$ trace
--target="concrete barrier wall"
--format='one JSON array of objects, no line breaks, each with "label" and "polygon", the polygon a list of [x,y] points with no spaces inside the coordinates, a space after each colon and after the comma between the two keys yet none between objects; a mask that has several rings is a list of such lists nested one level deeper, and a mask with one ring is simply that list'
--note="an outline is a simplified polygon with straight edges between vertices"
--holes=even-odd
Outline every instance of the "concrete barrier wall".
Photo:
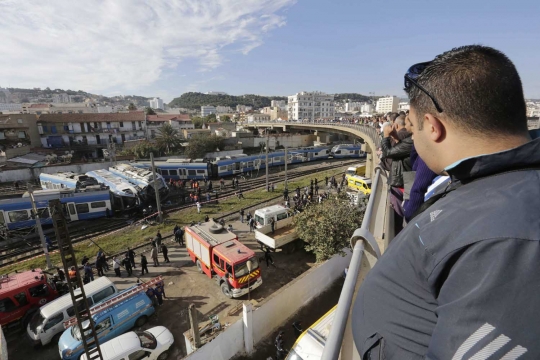
[{"label": "concrete barrier wall", "polygon": [[347,249],[347,254],[344,258],[338,255],[317,267],[311,269],[282,288],[263,302],[260,307],[253,312],[253,340],[255,345],[273,332],[276,328],[280,326],[300,309],[316,296],[320,294],[342,275],[345,268],[349,265],[351,257],[351,252]]},{"label": "concrete barrier wall", "polygon": [[[229,326],[229,327],[212,341],[206,344],[196,351],[195,351],[183,359],[196,360],[227,360],[244,351],[244,327],[242,319],[241,319]],[[186,339],[186,347],[189,351],[190,344]]]}]

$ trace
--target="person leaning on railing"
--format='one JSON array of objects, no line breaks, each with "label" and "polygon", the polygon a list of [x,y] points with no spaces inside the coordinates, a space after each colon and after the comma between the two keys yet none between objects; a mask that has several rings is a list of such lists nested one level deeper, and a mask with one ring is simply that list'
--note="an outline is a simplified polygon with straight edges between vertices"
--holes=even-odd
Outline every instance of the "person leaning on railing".
[{"label": "person leaning on railing", "polygon": [[489,47],[474,45],[457,48],[437,56],[433,61],[412,65],[405,75],[405,89],[410,99],[410,118],[415,148],[428,167],[437,174],[447,173],[452,180],[443,192],[432,196],[421,208],[421,212],[392,241],[384,254],[367,275],[358,292],[352,312],[352,329],[354,341],[362,359],[522,359],[540,359],[540,232],[539,210],[540,206],[540,132],[528,133],[526,110],[521,80],[513,63],[502,53]]}]

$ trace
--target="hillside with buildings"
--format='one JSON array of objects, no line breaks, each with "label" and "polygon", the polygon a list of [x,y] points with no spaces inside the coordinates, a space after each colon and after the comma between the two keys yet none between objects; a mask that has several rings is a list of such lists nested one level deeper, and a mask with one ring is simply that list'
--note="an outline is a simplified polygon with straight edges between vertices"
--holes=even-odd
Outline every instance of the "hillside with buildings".
[{"label": "hillside with buildings", "polygon": [[249,94],[237,96],[227,94],[219,92],[210,92],[205,94],[197,92],[188,92],[172,100],[169,104],[170,107],[174,107],[192,109],[197,109],[202,106],[209,105],[218,106],[235,107],[238,105],[243,105],[250,106],[254,108],[262,108],[271,105],[271,100],[286,100],[288,97],[278,96],[264,96]]}]

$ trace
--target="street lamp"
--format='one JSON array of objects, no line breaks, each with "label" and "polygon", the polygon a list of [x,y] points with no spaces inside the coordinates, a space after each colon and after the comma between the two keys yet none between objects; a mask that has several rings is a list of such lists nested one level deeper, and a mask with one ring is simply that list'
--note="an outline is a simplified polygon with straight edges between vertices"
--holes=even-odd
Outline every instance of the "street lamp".
[{"label": "street lamp", "polygon": [[250,260],[249,259],[246,263],[248,270],[248,301],[250,301],[250,277],[252,266],[252,261]]}]

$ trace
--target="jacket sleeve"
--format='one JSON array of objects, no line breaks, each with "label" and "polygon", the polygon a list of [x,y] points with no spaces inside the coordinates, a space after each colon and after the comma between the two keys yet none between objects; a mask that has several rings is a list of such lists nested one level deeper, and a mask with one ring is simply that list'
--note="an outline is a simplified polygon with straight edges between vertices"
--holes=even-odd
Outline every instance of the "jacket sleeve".
[{"label": "jacket sleeve", "polygon": [[453,253],[436,266],[428,280],[437,298],[436,309],[437,321],[425,359],[459,359],[479,358],[486,359],[494,354],[493,359],[516,359],[526,352],[524,359],[540,359],[539,329],[540,309],[538,302],[540,295],[540,263],[537,258],[540,248],[538,240],[510,239],[484,240]]},{"label": "jacket sleeve", "polygon": [[409,199],[405,202],[404,206],[405,220],[410,221],[412,216],[416,211],[424,202],[424,196],[428,188],[431,184],[433,180],[437,175],[432,171],[428,168],[424,161],[418,156],[416,160],[418,163],[414,180],[410,193]]},{"label": "jacket sleeve", "polygon": [[391,147],[390,137],[386,137],[382,139],[381,144],[382,154],[382,158],[389,158],[393,160],[401,160],[409,157],[412,149],[413,145],[412,139],[410,137],[403,140]]}]

